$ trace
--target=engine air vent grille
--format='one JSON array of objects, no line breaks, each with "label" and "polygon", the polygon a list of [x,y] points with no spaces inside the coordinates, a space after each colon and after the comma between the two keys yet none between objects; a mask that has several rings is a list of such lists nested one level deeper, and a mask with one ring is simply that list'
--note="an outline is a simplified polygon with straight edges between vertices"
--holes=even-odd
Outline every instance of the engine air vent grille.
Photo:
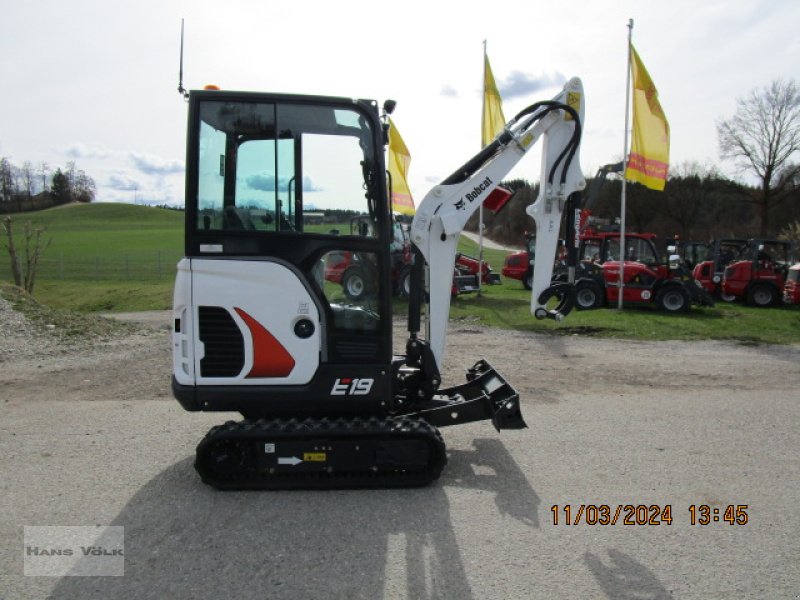
[{"label": "engine air vent grille", "polygon": [[202,377],[234,377],[240,374],[244,366],[244,340],[240,330],[230,313],[222,307],[200,306],[198,310],[199,324],[199,336],[205,347],[205,356],[200,361],[200,371]]},{"label": "engine air vent grille", "polygon": [[368,362],[373,362],[378,359],[379,345],[377,342],[369,341],[346,341],[340,340],[335,343],[335,349],[338,355],[343,359],[351,360],[354,359],[366,360]]}]

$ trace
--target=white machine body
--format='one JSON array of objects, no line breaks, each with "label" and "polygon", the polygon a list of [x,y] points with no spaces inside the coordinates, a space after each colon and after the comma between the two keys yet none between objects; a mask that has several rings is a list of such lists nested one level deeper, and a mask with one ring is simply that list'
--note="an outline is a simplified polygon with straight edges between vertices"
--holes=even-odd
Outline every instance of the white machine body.
[{"label": "white machine body", "polygon": [[[174,295],[173,309],[176,326],[173,335],[174,374],[179,384],[186,385],[301,385],[309,382],[318,369],[322,350],[321,333],[323,329],[319,309],[298,275],[290,265],[274,260],[224,260],[183,258],[179,263]],[[226,311],[241,334],[243,355],[240,369],[226,377],[204,375],[201,363],[208,354],[207,341],[214,333],[201,332],[199,313],[204,307],[212,307]],[[298,336],[294,328],[301,319],[306,327],[304,337]]]}]

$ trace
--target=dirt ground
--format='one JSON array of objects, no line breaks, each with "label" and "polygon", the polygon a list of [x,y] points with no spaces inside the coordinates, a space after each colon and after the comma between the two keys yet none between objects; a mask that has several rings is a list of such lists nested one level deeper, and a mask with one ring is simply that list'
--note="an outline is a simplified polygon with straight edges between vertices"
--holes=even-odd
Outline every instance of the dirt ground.
[{"label": "dirt ground", "polygon": [[[471,323],[453,323],[448,339],[444,385],[461,383],[464,369],[483,356],[518,390],[529,430],[498,434],[485,423],[443,430],[449,449],[449,465],[436,485],[417,490],[344,492],[218,493],[203,487],[190,466],[195,445],[207,429],[230,415],[186,414],[171,397],[170,313],[160,312],[116,316],[142,325],[138,331],[113,340],[97,340],[66,348],[41,337],[4,332],[17,346],[0,363],[0,598],[74,597],[445,598],[797,598],[800,593],[800,517],[798,513],[800,469],[800,348],[713,342],[637,342],[488,330]],[[125,529],[125,577],[24,577],[23,572],[23,527],[33,525],[124,525]],[[555,525],[554,518],[565,504],[672,506],[674,522],[668,526]],[[691,525],[689,507],[703,504],[723,511],[729,505],[748,505],[749,523]],[[402,347],[402,323],[397,323],[396,347]]]},{"label": "dirt ground", "polygon": [[[655,342],[607,340],[576,335],[553,336],[489,329],[465,322],[452,324],[448,333],[443,385],[461,383],[463,370],[485,356],[500,373],[507,377],[524,401],[535,403],[553,401],[561,394],[583,391],[609,395],[636,390],[659,389],[687,393],[717,387],[723,389],[767,390],[784,382],[795,381],[800,369],[800,345],[789,347],[721,342]],[[33,348],[20,359],[6,362],[0,380],[0,386],[15,403],[30,400],[172,399],[169,384],[171,358],[169,337],[171,313],[167,311],[107,315],[114,319],[143,325],[139,331],[121,338],[67,347],[46,344],[44,353]],[[394,345],[396,352],[402,353],[405,341],[405,323],[399,319],[395,323]]]}]

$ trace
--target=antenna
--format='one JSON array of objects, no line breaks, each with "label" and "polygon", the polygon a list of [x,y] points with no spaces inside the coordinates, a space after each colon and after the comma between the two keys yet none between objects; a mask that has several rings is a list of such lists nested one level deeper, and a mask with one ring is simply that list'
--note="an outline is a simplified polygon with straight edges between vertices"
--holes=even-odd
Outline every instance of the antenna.
[{"label": "antenna", "polygon": [[179,71],[179,75],[178,92],[184,97],[187,101],[189,97],[189,93],[183,86],[183,65],[184,43],[184,18],[181,21],[181,33],[180,54]]}]

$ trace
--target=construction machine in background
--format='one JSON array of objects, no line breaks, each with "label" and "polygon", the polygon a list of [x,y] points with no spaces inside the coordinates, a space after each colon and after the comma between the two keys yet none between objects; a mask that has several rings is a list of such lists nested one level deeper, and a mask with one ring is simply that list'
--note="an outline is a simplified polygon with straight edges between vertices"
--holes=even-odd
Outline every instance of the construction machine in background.
[{"label": "construction machine in background", "polygon": [[[714,301],[710,294],[695,280],[687,267],[681,262],[662,259],[657,249],[655,234],[627,232],[626,237],[623,301],[627,306],[652,306],[668,313],[687,312],[692,305],[713,306]],[[580,236],[574,282],[575,308],[579,310],[593,309],[616,304],[619,295],[620,247],[621,234],[617,231],[603,231],[587,227]],[[520,258],[524,253],[516,253],[506,257],[506,266],[503,271],[504,275],[522,275],[527,266]],[[566,264],[556,264],[554,272],[554,281],[559,282],[567,281],[568,271]],[[530,236],[529,243],[535,242],[535,236]],[[527,280],[523,280],[523,285],[528,286]],[[532,258],[524,262],[534,263]],[[531,256],[532,249],[525,256]]]},{"label": "construction machine in background", "polygon": [[[592,212],[599,198],[600,193],[608,175],[612,173],[621,173],[623,169],[623,162],[605,164],[599,168],[581,204],[577,209],[579,213],[579,224],[577,230],[580,237],[599,231],[605,231],[605,228],[598,228]],[[532,286],[532,279],[535,262],[536,233],[525,233],[525,248],[521,251],[513,252],[505,257],[501,273],[505,277],[521,281],[526,289],[530,290]],[[610,230],[616,231],[619,227],[613,226]]]},{"label": "construction machine in background", "polygon": [[742,300],[748,305],[758,307],[768,307],[777,305],[783,296],[785,283],[790,267],[794,261],[794,247],[790,241],[757,238],[748,240],[735,259],[729,262],[725,268],[721,285],[721,293],[734,300]]},{"label": "construction machine in background", "polygon": [[467,254],[459,252],[456,256],[456,268],[460,274],[473,276],[477,280],[479,272],[481,276],[481,283],[488,285],[498,285],[502,283],[500,275],[494,272],[491,266],[486,261],[482,261],[477,257]]},{"label": "construction machine in background", "polygon": [[[666,259],[662,259],[657,249],[655,233],[626,233],[624,257],[620,246],[621,236],[620,232],[594,232],[583,234],[579,248],[579,268],[575,283],[576,308],[583,310],[617,304],[620,291],[619,281],[621,260],[624,260],[624,271],[623,302],[630,306],[652,306],[664,312],[673,313],[687,312],[692,305],[714,306],[714,300],[699,283],[694,280],[689,269],[670,252]],[[562,272],[555,275],[556,281],[565,276]]]},{"label": "construction machine in background", "polygon": [[[489,419],[497,430],[525,428],[518,395],[510,384],[484,359],[467,369],[465,384],[442,388],[445,342],[458,237],[470,216],[489,196],[507,194],[496,185],[541,140],[541,194],[527,212],[537,222],[537,256],[544,257],[534,274],[531,309],[537,318],[561,319],[572,308],[571,286],[550,282],[564,206],[585,186],[578,160],[584,107],[581,81],[573,78],[553,100],[535,103],[519,113],[492,142],[424,196],[409,230],[414,253],[405,354],[395,355],[392,340],[392,223],[384,163],[390,103],[381,115],[376,101],[345,98],[202,90],[188,93],[185,257],[179,262],[174,294],[173,393],[185,410],[239,412],[244,418],[213,427],[197,447],[195,467],[204,482],[219,489],[344,488],[424,485],[438,478],[447,460],[440,427]],[[368,223],[356,233],[327,233],[305,226],[304,206],[354,210]],[[325,279],[331,256],[357,255],[365,280],[361,294],[345,294],[342,285]]]},{"label": "construction machine in background", "polygon": [[682,240],[676,235],[673,240],[674,254],[678,256],[681,264],[691,271],[693,271],[697,265],[706,260],[713,251],[714,242],[691,240]]},{"label": "construction machine in background", "polygon": [[726,302],[735,301],[735,296],[726,295],[722,293],[722,282],[725,268],[740,255],[747,245],[747,240],[732,238],[714,239],[706,245],[709,249],[704,257],[694,265],[692,273],[695,280],[699,282],[710,295]]},{"label": "construction machine in background", "polygon": [[[353,301],[370,292],[369,286],[377,280],[374,274],[364,272],[375,266],[369,261],[363,260],[358,253],[342,252],[326,256],[325,279],[341,285],[346,296]],[[393,293],[407,299],[410,294],[410,280],[413,263],[413,257],[407,231],[402,224],[393,219],[394,238],[391,244],[391,278]],[[478,259],[458,252],[456,260],[451,291],[453,297],[461,294],[478,291]],[[351,218],[350,235],[369,235],[371,225],[367,216]],[[492,284],[500,283],[499,276],[493,273],[490,264],[483,262],[483,281]]]}]

